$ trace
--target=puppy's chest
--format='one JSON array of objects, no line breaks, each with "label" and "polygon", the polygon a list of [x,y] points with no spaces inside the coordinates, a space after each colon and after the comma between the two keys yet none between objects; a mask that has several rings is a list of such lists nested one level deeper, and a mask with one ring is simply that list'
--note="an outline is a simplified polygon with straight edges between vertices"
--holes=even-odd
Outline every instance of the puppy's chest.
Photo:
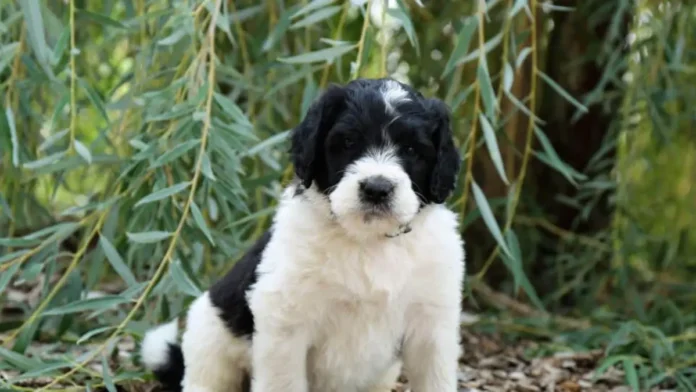
[{"label": "puppy's chest", "polygon": [[408,247],[391,244],[363,248],[345,245],[338,241],[333,244],[329,243],[314,252],[314,259],[309,265],[308,272],[311,274],[314,286],[309,288],[319,291],[324,295],[338,299],[364,299],[373,303],[377,303],[386,296],[392,298],[399,295],[412,278],[411,274],[415,263],[414,254]]},{"label": "puppy's chest", "polygon": [[314,298],[312,307],[317,310],[315,318],[311,316],[313,327],[312,339],[308,360],[315,386],[323,390],[347,391],[362,390],[378,380],[398,356],[405,329],[405,314],[409,302],[408,287],[413,279],[411,275],[412,256],[404,248],[394,247],[342,250],[338,247],[324,252],[323,266],[313,271],[303,288]]},{"label": "puppy's chest", "polygon": [[345,301],[335,301],[316,325],[308,357],[310,369],[315,386],[320,386],[326,390],[361,390],[376,382],[393,362],[398,358],[405,329],[404,321],[405,305],[400,299],[387,300],[380,298]]}]

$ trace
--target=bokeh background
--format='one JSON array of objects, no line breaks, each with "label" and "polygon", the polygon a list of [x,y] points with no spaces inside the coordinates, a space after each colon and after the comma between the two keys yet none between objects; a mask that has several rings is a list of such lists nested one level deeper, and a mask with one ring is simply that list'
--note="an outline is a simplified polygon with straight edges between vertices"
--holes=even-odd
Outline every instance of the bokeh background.
[{"label": "bokeh background", "polygon": [[696,187],[696,3],[684,0],[487,0],[470,1],[196,0],[3,0],[0,6],[0,224],[0,370],[20,370],[20,375],[0,382],[9,387],[30,390],[21,381],[44,376],[46,385],[114,385],[144,375],[129,364],[138,358],[125,355],[107,371],[95,372],[86,363],[108,360],[123,342],[137,341],[147,327],[182,314],[188,303],[231,267],[237,258],[270,224],[278,193],[293,173],[287,159],[287,135],[324,87],[357,78],[390,76],[446,101],[452,110],[454,131],[464,162],[457,190],[447,203],[459,213],[468,256],[466,310],[478,316],[471,328],[545,342],[541,351],[603,349],[602,367],[620,366],[634,390],[666,382],[681,390],[696,390]]}]

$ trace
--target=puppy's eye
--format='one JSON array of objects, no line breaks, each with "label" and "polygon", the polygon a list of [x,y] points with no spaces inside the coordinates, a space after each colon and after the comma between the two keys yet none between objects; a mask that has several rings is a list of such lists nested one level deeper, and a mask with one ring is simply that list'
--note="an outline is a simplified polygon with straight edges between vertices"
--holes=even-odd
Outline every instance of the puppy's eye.
[{"label": "puppy's eye", "polygon": [[345,149],[349,149],[353,147],[355,144],[354,140],[349,137],[344,137],[343,142],[343,146]]},{"label": "puppy's eye", "polygon": [[406,153],[409,155],[415,155],[416,153],[415,148],[413,146],[410,146],[406,147]]}]

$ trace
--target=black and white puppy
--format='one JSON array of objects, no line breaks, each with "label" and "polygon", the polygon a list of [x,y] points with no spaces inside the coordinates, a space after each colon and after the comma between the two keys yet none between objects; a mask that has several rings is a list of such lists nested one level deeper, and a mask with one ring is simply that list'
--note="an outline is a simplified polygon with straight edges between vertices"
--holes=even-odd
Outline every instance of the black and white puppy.
[{"label": "black and white puppy", "polygon": [[256,392],[389,392],[403,368],[414,392],[455,392],[457,387],[460,305],[465,268],[463,246],[456,215],[442,204],[454,189],[461,158],[454,145],[447,106],[437,99],[427,99],[410,87],[390,79],[363,79],[328,88],[309,110],[301,124],[293,130],[291,153],[297,179],[284,191],[271,228],[229,272],[191,305],[180,348],[176,342],[177,329],[175,321],[147,332],[142,345],[143,362],[171,389],[186,392],[238,392],[250,389]]}]

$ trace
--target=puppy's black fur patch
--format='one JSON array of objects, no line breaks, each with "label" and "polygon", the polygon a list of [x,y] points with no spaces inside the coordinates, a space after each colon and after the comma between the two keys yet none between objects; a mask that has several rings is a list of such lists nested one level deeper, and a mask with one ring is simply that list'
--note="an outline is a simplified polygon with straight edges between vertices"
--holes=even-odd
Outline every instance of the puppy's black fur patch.
[{"label": "puppy's black fur patch", "polygon": [[[387,150],[398,157],[398,161],[410,178],[414,192],[418,195],[422,206],[433,203],[443,203],[454,189],[461,162],[460,154],[454,146],[448,109],[441,100],[424,98],[420,93],[408,86],[389,79],[359,79],[342,86],[333,85],[311,106],[303,121],[292,131],[290,155],[299,182],[294,196],[302,196],[304,191],[314,185],[325,194],[330,194],[346,172],[351,163],[374,151]],[[258,280],[257,269],[273,233],[267,231],[230,270],[209,289],[209,297],[229,331],[236,337],[251,339],[254,331],[254,318],[247,301],[246,293]],[[154,371],[158,379],[174,391],[180,391],[184,370],[183,356],[180,347],[170,344],[167,365]],[[391,88],[395,82],[406,94],[396,94],[396,102],[386,103],[383,88]],[[246,373],[242,387],[245,392],[250,391],[251,377]]]},{"label": "puppy's black fur patch", "polygon": [[254,319],[246,298],[246,293],[251,286],[257,282],[257,267],[261,260],[264,251],[272,236],[271,231],[267,231],[234,266],[229,272],[212,286],[209,291],[210,300],[215,307],[219,309],[221,318],[232,333],[238,337],[250,336],[254,330]]},{"label": "puppy's black fur patch", "polygon": [[[460,154],[453,144],[448,107],[439,99],[427,99],[411,87],[389,79],[359,79],[342,86],[333,85],[310,107],[305,118],[292,132],[291,157],[298,177],[307,189],[314,183],[319,190],[327,194],[331,192],[340,181],[350,164],[371,151],[377,151],[390,147],[398,157],[402,166],[411,179],[413,189],[424,204],[442,203],[454,189],[461,162]],[[405,94],[399,102],[393,103],[393,110],[387,106],[382,90],[388,83],[399,86]]]},{"label": "puppy's black fur patch", "polygon": [[164,390],[170,392],[177,392],[181,391],[181,381],[184,376],[184,357],[180,346],[172,344],[168,344],[167,349],[167,362],[162,366],[153,370],[153,372],[156,377],[164,387]]}]

